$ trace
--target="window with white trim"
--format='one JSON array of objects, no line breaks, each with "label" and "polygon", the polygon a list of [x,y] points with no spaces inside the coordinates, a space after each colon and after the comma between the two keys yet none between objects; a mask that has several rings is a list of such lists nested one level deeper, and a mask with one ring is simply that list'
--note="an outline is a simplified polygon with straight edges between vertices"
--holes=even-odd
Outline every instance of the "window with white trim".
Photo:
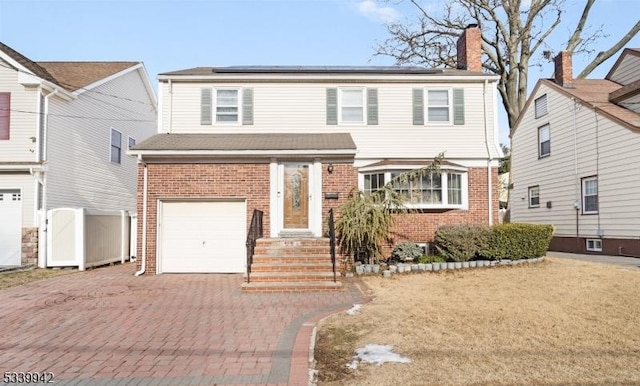
[{"label": "window with white trim", "polygon": [[115,129],[111,128],[110,154],[110,162],[119,164],[121,163],[122,141],[122,136],[121,132]]},{"label": "window with white trim", "polygon": [[588,251],[601,252],[602,250],[602,240],[600,239],[586,239],[586,250]]},{"label": "window with white trim", "polygon": [[215,121],[218,123],[239,123],[239,89],[215,89]]},{"label": "window with white trim", "polygon": [[365,88],[339,88],[339,111],[340,123],[364,123],[365,103]]},{"label": "window with white trim", "polygon": [[528,188],[528,196],[529,208],[538,208],[540,205],[539,186],[533,186]]},{"label": "window with white trim", "polygon": [[591,176],[593,177],[582,178],[582,214],[598,214],[598,185],[597,176]]},{"label": "window with white trim", "polygon": [[[405,199],[405,206],[413,208],[465,208],[468,204],[467,173],[462,171],[446,170],[436,174],[425,175],[406,181],[396,183],[394,190]],[[390,170],[385,172],[363,173],[363,191],[370,194],[377,191],[389,182],[408,170]]]},{"label": "window with white trim", "polygon": [[538,142],[539,158],[546,157],[550,155],[550,126],[551,125],[547,124],[538,128]]},{"label": "window with white trim", "polygon": [[536,99],[535,100],[534,105],[535,103],[535,119],[539,118],[548,114],[547,95],[545,94],[540,97]]},{"label": "window with white trim", "polygon": [[426,98],[425,108],[427,120],[428,123],[451,123],[451,100],[452,102],[451,94],[451,90],[447,89],[426,89]]}]

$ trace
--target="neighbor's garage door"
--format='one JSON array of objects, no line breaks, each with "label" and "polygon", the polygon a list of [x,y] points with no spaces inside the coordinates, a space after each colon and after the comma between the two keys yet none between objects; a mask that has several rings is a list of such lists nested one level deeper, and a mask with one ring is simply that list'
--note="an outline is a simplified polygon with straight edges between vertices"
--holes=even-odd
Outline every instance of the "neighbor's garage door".
[{"label": "neighbor's garage door", "polygon": [[22,206],[20,189],[14,190],[0,190],[0,266],[14,266],[21,265]]},{"label": "neighbor's garage door", "polygon": [[241,273],[245,271],[246,263],[246,251],[245,247],[246,229],[246,202],[162,202],[160,229],[161,234],[160,251],[160,273]]}]

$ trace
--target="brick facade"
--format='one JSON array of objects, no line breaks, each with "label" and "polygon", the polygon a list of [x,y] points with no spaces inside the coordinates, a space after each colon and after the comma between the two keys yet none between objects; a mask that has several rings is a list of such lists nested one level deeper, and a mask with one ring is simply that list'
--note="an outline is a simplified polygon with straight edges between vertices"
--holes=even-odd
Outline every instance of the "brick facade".
[{"label": "brick facade", "polygon": [[[270,201],[269,164],[265,163],[247,164],[148,164],[148,187],[146,273],[156,273],[157,203],[159,199],[182,198],[242,198],[247,200],[247,228],[250,223],[253,210],[258,209],[264,211],[263,228],[267,236],[270,228],[269,199]],[[469,210],[430,210],[399,216],[395,227],[392,232],[393,242],[410,241],[419,242],[432,241],[434,233],[438,226],[448,224],[487,224],[488,203],[487,198],[487,168],[470,168],[468,177],[469,185]],[[323,229],[327,229],[328,210],[332,207],[339,217],[337,209],[346,201],[352,189],[357,186],[358,176],[357,169],[350,164],[333,164],[333,171],[329,174],[328,169],[329,164],[322,164]],[[493,221],[497,224],[498,214],[498,188],[497,168],[492,169],[493,192]],[[143,209],[143,167],[140,165],[138,176],[138,212],[142,217]],[[142,221],[138,221],[138,257],[142,256]],[[326,193],[338,193],[338,199],[325,198]],[[138,259],[138,269],[142,259]]]}]

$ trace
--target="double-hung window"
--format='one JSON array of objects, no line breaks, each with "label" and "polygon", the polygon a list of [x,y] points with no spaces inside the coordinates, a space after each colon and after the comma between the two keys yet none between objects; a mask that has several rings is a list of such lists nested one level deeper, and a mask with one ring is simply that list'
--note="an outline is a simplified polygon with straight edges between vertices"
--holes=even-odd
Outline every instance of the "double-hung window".
[{"label": "double-hung window", "polygon": [[362,88],[343,88],[339,90],[340,119],[340,123],[364,123],[365,101],[365,90]]},{"label": "double-hung window", "polygon": [[539,158],[546,157],[550,155],[550,128],[549,124],[547,124],[538,128],[538,142]]},{"label": "double-hung window", "polygon": [[598,185],[597,176],[582,178],[582,214],[598,214]]},{"label": "double-hung window", "polygon": [[451,99],[450,90],[446,89],[426,89],[426,114],[428,123],[450,123],[451,119]]},{"label": "double-hung window", "polygon": [[239,122],[239,89],[216,89],[215,91],[216,95],[215,102],[216,100],[215,121],[219,123],[235,123]]},{"label": "double-hung window", "polygon": [[397,178],[408,170],[390,170],[382,172],[364,173],[363,178],[363,190],[365,194],[370,194],[380,190],[386,183],[393,182],[393,188],[404,200],[405,206],[413,208],[460,208],[464,208],[468,205],[467,180],[467,173],[453,170],[444,170],[439,173],[427,174],[408,179]]},{"label": "double-hung window", "polygon": [[120,164],[121,162],[122,140],[122,136],[121,132],[115,129],[111,128],[110,155],[110,162]]},{"label": "double-hung window", "polygon": [[538,208],[540,205],[540,195],[539,186],[533,186],[528,188],[528,200],[529,204],[528,207],[531,208]]},{"label": "double-hung window", "polygon": [[460,88],[455,88],[451,89],[447,88],[414,88],[412,91],[412,105],[413,125],[445,125],[449,124],[458,125],[465,125],[465,102],[464,89]]},{"label": "double-hung window", "polygon": [[236,124],[253,125],[253,89],[243,89],[242,91],[238,88],[201,88],[200,125],[223,124]]}]

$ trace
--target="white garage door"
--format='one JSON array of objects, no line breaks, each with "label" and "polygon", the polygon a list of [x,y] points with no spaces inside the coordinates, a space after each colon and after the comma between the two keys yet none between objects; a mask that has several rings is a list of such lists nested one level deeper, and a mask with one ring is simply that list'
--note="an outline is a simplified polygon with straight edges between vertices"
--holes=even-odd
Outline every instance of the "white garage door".
[{"label": "white garage door", "polygon": [[22,206],[20,190],[0,190],[0,266],[14,266],[21,265],[22,221]]},{"label": "white garage door", "polygon": [[243,273],[246,268],[246,206],[245,202],[236,202],[168,202],[162,203],[162,217],[159,230],[161,235],[160,266],[160,273]]}]

